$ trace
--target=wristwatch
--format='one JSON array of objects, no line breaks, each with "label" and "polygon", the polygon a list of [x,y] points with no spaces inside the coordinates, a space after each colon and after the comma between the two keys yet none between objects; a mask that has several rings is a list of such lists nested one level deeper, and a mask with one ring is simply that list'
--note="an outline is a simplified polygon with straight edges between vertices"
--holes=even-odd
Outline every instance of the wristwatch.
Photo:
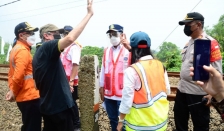
[{"label": "wristwatch", "polygon": [[223,121],[224,119],[224,98],[221,102],[217,102],[213,97],[211,100],[212,107],[213,106],[215,108],[220,115],[222,119]]},{"label": "wristwatch", "polygon": [[119,123],[123,123],[124,121],[124,119],[121,119],[119,115],[118,117],[118,121]]}]

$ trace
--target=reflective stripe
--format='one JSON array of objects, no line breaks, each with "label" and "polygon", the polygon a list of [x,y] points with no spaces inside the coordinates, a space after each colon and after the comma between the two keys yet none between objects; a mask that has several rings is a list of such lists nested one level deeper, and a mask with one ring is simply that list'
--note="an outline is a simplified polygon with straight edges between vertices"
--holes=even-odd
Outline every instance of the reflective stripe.
[{"label": "reflective stripe", "polygon": [[28,75],[24,76],[24,80],[26,80],[34,77],[33,76],[31,73],[30,75]]},{"label": "reflective stripe", "polygon": [[[14,59],[14,57],[12,57],[12,65],[14,69],[16,66]],[[16,51],[17,49],[21,47],[22,46],[17,46],[11,51]]]},{"label": "reflective stripe", "polygon": [[136,130],[139,131],[143,131],[141,130],[148,131],[154,131],[159,129],[163,127],[167,124],[168,119],[166,119],[166,120],[159,124],[155,126],[138,126],[130,124],[128,121],[125,121],[125,124],[130,128],[136,131]]},{"label": "reflective stripe", "polygon": [[141,104],[137,104],[133,103],[132,106],[135,108],[145,108],[153,105],[153,103],[157,101],[159,99],[163,97],[165,97],[166,99],[167,96],[165,92],[161,92],[154,97],[154,98],[149,101],[147,102],[149,103]]},{"label": "reflective stripe", "polygon": [[148,100],[151,101],[151,93],[149,89],[149,87],[146,76],[143,66],[138,62],[137,64],[136,62],[136,66],[139,68],[143,78],[144,83],[146,88]]},{"label": "reflective stripe", "polygon": [[12,58],[12,65],[14,69],[16,66],[14,60],[14,58]]}]

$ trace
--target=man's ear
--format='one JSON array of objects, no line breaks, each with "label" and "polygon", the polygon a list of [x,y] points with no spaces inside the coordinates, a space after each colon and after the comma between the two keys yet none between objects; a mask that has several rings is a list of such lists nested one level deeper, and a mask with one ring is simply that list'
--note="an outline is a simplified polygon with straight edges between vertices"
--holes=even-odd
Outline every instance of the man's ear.
[{"label": "man's ear", "polygon": [[198,22],[198,27],[201,27],[202,29],[202,23],[200,22]]},{"label": "man's ear", "polygon": [[18,34],[18,38],[21,38],[23,35],[24,34],[20,33]]}]

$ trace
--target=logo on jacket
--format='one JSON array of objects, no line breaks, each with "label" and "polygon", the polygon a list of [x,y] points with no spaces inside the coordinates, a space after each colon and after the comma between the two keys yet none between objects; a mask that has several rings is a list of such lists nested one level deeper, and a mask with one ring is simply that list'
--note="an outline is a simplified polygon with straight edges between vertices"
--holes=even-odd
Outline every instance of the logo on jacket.
[{"label": "logo on jacket", "polygon": [[128,57],[124,57],[124,61],[127,61],[128,59]]}]

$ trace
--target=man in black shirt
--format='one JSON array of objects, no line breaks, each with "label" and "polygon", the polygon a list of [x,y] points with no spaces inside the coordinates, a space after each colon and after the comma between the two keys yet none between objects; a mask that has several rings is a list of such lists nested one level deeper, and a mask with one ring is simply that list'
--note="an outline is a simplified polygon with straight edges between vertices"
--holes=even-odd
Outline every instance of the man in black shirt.
[{"label": "man in black shirt", "polygon": [[48,24],[40,28],[40,36],[42,40],[42,45],[38,47],[34,56],[33,61],[33,74],[36,84],[37,88],[39,89],[40,95],[40,99],[41,103],[40,106],[40,110],[43,116],[44,122],[44,127],[43,131],[74,131],[73,119],[75,114],[73,110],[74,102],[71,93],[68,81],[63,67],[60,58],[61,51],[71,44],[76,40],[83,30],[93,14],[92,5],[92,0],[87,0],[88,3],[87,6],[88,13],[82,21],[65,37],[61,39],[60,38],[59,30],[56,26],[52,24]]}]

